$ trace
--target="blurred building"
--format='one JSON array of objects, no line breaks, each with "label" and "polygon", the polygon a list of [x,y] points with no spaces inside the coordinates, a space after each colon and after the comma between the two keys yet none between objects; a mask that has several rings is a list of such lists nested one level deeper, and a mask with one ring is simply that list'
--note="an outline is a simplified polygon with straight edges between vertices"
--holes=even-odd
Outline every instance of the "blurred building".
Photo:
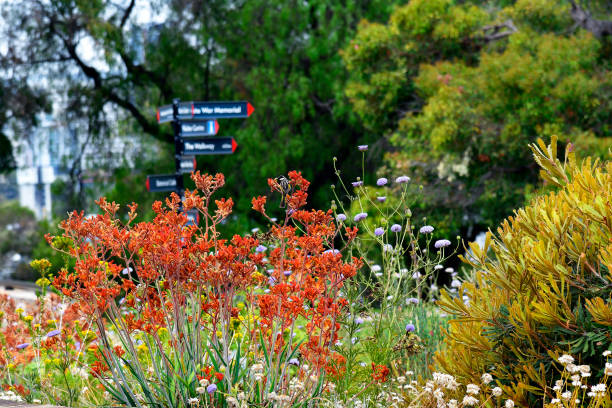
[{"label": "blurred building", "polygon": [[51,185],[55,180],[60,169],[62,158],[70,154],[70,140],[73,136],[68,128],[54,120],[51,115],[45,115],[41,118],[40,126],[27,135],[20,137],[13,137],[14,151],[17,168],[15,175],[15,179],[20,205],[31,209],[38,219],[50,218],[52,201],[51,194]]},{"label": "blurred building", "polygon": [[114,169],[120,166],[134,167],[134,158],[138,156],[139,138],[132,136],[121,136],[114,134],[94,138],[58,119],[56,115],[46,114],[41,116],[38,126],[30,134],[12,138],[17,169],[13,176],[5,177],[5,184],[14,186],[13,190],[9,187],[5,188],[5,199],[12,195],[19,200],[20,205],[31,209],[38,219],[51,219],[53,201],[52,184],[58,180],[70,181],[72,173],[72,183],[76,177],[79,182],[78,188],[84,188],[91,185],[96,178],[108,179]]}]

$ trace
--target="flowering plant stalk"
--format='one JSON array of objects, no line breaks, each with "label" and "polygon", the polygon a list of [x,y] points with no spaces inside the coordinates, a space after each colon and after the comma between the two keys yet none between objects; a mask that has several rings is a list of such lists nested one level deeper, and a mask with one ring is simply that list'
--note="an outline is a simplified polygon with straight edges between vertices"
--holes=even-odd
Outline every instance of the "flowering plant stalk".
[{"label": "flowering plant stalk", "polygon": [[67,305],[58,295],[48,292],[49,280],[45,277],[51,264],[46,260],[35,260],[31,264],[43,277],[36,282],[40,288],[35,302],[18,306],[13,299],[3,295],[0,300],[0,314],[3,318],[0,339],[1,348],[0,359],[2,386],[7,392],[14,392],[16,400],[38,403],[44,402],[72,406],[77,404],[82,396],[82,392],[92,385],[86,369],[88,356],[88,346],[95,338],[95,334],[90,330],[92,322],[89,317],[80,312],[78,308]]},{"label": "flowering plant stalk", "polygon": [[[354,376],[370,375],[368,368],[371,363],[388,365],[396,374],[410,368],[412,356],[424,352],[423,343],[414,320],[416,316],[428,314],[436,321],[443,322],[434,309],[421,306],[421,302],[435,299],[438,288],[436,284],[437,274],[443,270],[442,264],[452,255],[451,242],[445,239],[434,240],[434,226],[416,224],[410,209],[410,178],[402,175],[391,179],[379,177],[373,186],[366,184],[363,167],[367,146],[358,146],[362,154],[362,177],[351,183],[352,190],[342,178],[334,160],[334,167],[341,188],[333,190],[336,199],[332,204],[337,221],[348,226],[359,226],[360,233],[350,246],[350,252],[362,258],[367,268],[350,281],[345,288],[347,298],[350,302],[351,320],[345,322],[346,337],[352,340],[339,348],[347,358],[349,367],[356,367],[342,382],[343,388],[351,395],[354,384],[367,380],[355,381]],[[337,190],[342,191],[342,197],[348,197],[348,204],[341,200]],[[432,333],[441,331],[438,326],[427,330]],[[428,369],[423,366],[420,374],[429,374]],[[365,367],[361,371],[357,363]]]},{"label": "flowering plant stalk", "polygon": [[[231,239],[223,238],[216,227],[231,213],[233,201],[228,199],[213,200],[213,194],[225,183],[222,175],[202,175],[198,172],[192,175],[197,190],[186,192],[183,202],[174,194],[163,204],[157,201],[153,206],[156,216],[152,222],[135,223],[137,206],[130,204],[127,222],[122,223],[117,216],[119,206],[102,198],[98,202],[103,214],[88,218],[75,212],[60,225],[72,245],[65,252],[76,259],[74,270],[63,269],[52,284],[94,320],[99,336],[92,371],[116,403],[123,406],[143,407],[214,406],[272,403],[287,406],[302,406],[330,389],[328,378],[341,375],[344,369],[343,357],[332,349],[339,337],[339,321],[348,306],[341,294],[342,287],[361,265],[359,258],[351,257],[346,262],[333,244],[340,234],[350,242],[357,234],[357,228],[340,228],[334,221],[331,211],[305,210],[308,182],[297,172],[289,172],[290,193],[286,197],[286,217],[278,224],[268,217],[265,209],[266,197],[253,198],[253,208],[273,222],[269,233],[259,237],[234,235]],[[188,226],[183,210],[197,209],[201,215],[201,226]],[[275,180],[268,180],[272,190],[280,190]]]}]

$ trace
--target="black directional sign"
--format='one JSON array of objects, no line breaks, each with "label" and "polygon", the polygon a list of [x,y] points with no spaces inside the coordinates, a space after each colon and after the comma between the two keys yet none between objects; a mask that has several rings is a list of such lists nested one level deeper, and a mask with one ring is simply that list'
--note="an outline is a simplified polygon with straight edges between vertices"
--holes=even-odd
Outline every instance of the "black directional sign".
[{"label": "black directional sign", "polygon": [[207,120],[203,121],[189,121],[180,123],[180,136],[183,137],[206,136],[216,135],[219,129],[218,121],[214,120]]},{"label": "black directional sign", "polygon": [[149,192],[174,191],[176,190],[179,184],[178,177],[182,177],[182,175],[176,175],[151,175],[147,176],[146,187]]},{"label": "black directional sign", "polygon": [[180,158],[179,169],[180,173],[190,173],[196,170],[197,166],[197,162],[196,161],[195,156],[181,156]]},{"label": "black directional sign", "polygon": [[[192,102],[192,118],[195,119],[222,118],[246,118],[250,116],[254,110],[253,106],[248,101],[242,101],[238,102]],[[179,110],[179,116],[181,115],[180,108]]]},{"label": "black directional sign", "polygon": [[[217,102],[186,102],[178,104],[178,114],[177,118],[182,120],[197,119],[237,118],[247,118],[254,112],[254,108],[248,101],[240,101],[232,102],[221,101]],[[158,108],[157,113],[157,117],[158,123],[168,122],[173,120],[173,108],[171,104]]]},{"label": "black directional sign", "polygon": [[233,154],[237,147],[237,144],[233,138],[229,137],[210,137],[206,138],[202,137],[203,138],[193,138],[182,140],[182,154],[187,155],[198,155],[221,154]]}]

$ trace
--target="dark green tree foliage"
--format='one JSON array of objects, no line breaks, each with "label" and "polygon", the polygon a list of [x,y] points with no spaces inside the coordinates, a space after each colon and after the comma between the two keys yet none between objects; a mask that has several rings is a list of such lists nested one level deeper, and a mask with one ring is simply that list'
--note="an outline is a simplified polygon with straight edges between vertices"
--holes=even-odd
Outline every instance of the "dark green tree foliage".
[{"label": "dark green tree foliage", "polygon": [[458,232],[461,228],[493,225],[523,202],[537,180],[537,169],[532,165],[526,145],[539,137],[547,139],[555,133],[562,140],[574,140],[579,154],[603,155],[611,144],[612,75],[609,50],[610,34],[605,31],[609,11],[600,3],[592,2],[590,10],[579,4],[549,0],[523,0],[480,3],[449,0],[412,0],[407,4],[396,8],[386,24],[362,22],[355,37],[342,53],[350,78],[345,93],[366,128],[387,137],[394,147],[380,173],[408,173],[425,186],[421,206],[449,232]]},{"label": "dark green tree foliage", "polygon": [[[280,2],[269,0],[231,1],[213,0],[204,2],[191,0],[150,1],[150,9],[164,17],[161,23],[139,23],[137,2],[58,0],[22,0],[5,6],[5,14],[15,21],[18,33],[7,35],[12,45],[10,53],[25,62],[19,68],[60,78],[68,99],[79,99],[83,115],[100,115],[108,106],[126,115],[135,132],[143,131],[163,142],[171,142],[170,126],[155,123],[154,109],[177,98],[184,100],[249,100],[255,107],[255,113],[249,120],[222,120],[220,134],[235,137],[239,145],[237,153],[231,156],[202,157],[198,161],[203,171],[225,173],[231,193],[239,193],[238,211],[245,214],[250,206],[250,197],[267,190],[266,178],[274,177],[291,169],[303,170],[306,177],[315,181],[313,206],[324,206],[328,195],[322,192],[332,178],[331,160],[334,155],[344,157],[352,154],[355,145],[375,140],[379,135],[365,132],[353,117],[343,95],[346,74],[338,50],[345,46],[361,19],[386,20],[394,2],[379,0],[325,1],[321,0]],[[103,59],[106,66],[86,58],[83,49],[92,45],[98,59]]]}]

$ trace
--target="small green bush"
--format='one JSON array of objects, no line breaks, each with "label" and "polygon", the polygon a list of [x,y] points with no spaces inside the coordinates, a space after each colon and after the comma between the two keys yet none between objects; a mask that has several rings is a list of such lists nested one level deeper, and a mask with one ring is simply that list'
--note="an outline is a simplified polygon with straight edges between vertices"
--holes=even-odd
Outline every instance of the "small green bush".
[{"label": "small green bush", "polygon": [[[557,157],[556,137],[547,148],[541,140],[531,147],[545,182],[558,187],[558,191],[539,197],[502,223],[495,237],[488,233],[484,249],[470,243],[473,255],[465,261],[475,269],[475,282],[464,283],[457,296],[444,291],[438,305],[453,316],[443,349],[436,356],[437,362],[446,370],[463,380],[476,380],[485,371],[500,381],[500,386],[521,406],[542,406],[542,399],[551,400],[556,393],[550,388],[564,367],[557,361],[560,354],[569,353],[576,357],[576,363],[591,366],[590,384],[603,382],[606,360],[601,354],[610,348],[612,331],[612,162],[599,163],[588,158],[580,165],[568,147],[564,164]],[[464,303],[464,295],[470,300]]]}]

